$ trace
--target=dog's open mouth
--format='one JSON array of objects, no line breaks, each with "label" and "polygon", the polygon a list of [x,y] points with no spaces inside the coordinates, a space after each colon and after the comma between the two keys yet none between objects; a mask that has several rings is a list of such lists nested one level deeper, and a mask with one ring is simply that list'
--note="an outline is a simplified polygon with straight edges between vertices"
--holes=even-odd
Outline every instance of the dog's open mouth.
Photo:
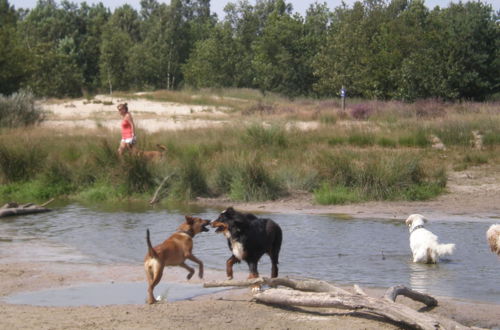
[{"label": "dog's open mouth", "polygon": [[201,230],[203,232],[208,232],[209,230],[209,228],[207,228],[210,224],[210,222],[206,222],[208,223],[203,224]]}]

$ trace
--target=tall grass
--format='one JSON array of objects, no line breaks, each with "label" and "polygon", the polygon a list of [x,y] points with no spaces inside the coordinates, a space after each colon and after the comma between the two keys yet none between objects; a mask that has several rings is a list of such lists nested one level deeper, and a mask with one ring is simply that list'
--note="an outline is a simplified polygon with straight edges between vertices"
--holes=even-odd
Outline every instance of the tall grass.
[{"label": "tall grass", "polygon": [[0,144],[0,175],[1,181],[8,183],[29,180],[39,173],[41,169],[43,169],[46,156],[37,144],[27,144],[20,147],[16,145],[12,145]]},{"label": "tall grass", "polygon": [[285,131],[282,127],[276,126],[266,127],[260,124],[253,124],[246,128],[245,132],[241,138],[243,144],[255,147],[256,148],[260,148],[268,146],[282,148],[287,148],[287,140],[286,136]]},{"label": "tall grass", "polygon": [[414,153],[388,152],[359,152],[341,151],[326,155],[322,155],[318,162],[319,170],[323,175],[324,181],[320,189],[314,190],[316,202],[323,203],[328,200],[356,201],[361,200],[391,200],[429,198],[436,196],[443,190],[446,184],[446,172],[444,167],[425,166],[419,155]]},{"label": "tall grass", "polygon": [[[236,201],[256,201],[273,200],[297,191],[311,192],[318,203],[350,203],[369,200],[417,200],[433,198],[443,192],[446,185],[446,168],[463,169],[469,166],[498,163],[500,140],[500,112],[487,105],[475,107],[473,115],[462,106],[458,110],[447,104],[406,104],[394,102],[367,102],[363,105],[370,108],[368,118],[356,120],[340,114],[337,100],[299,100],[295,103],[274,96],[270,97],[250,93],[239,95],[235,92],[217,95],[216,102],[237,102],[230,97],[245,98],[239,112],[231,113],[227,120],[234,123],[212,128],[161,132],[149,135],[144,130],[142,142],[148,145],[160,143],[168,146],[167,159],[153,163],[128,154],[121,158],[117,156],[115,136],[106,130],[83,132],[79,136],[45,128],[0,130],[0,200],[30,201],[60,196],[92,201],[137,198],[148,200],[166,176],[168,181],[164,188],[166,196],[172,199],[190,200],[200,196],[220,196]],[[272,113],[263,113],[256,116],[242,114],[241,109],[248,109],[253,102],[273,105]],[[317,120],[323,123],[310,130],[291,129],[284,122]],[[483,136],[484,150],[474,151],[472,143],[472,131],[479,131]],[[429,138],[431,134],[437,135],[447,146],[447,151],[433,150]],[[195,97],[184,91],[182,95],[164,91],[154,97]],[[209,98],[209,91],[198,91],[203,97]],[[323,114],[332,117],[326,121]]]}]

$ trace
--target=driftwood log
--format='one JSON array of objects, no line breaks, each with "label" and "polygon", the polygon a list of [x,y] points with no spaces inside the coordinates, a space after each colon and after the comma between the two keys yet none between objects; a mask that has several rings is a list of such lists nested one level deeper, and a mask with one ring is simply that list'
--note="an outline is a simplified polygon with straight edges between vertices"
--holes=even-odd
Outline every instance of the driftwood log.
[{"label": "driftwood log", "polygon": [[48,212],[52,210],[44,207],[54,200],[52,199],[41,205],[37,205],[32,203],[23,204],[19,204],[15,202],[11,202],[6,204],[0,208],[0,218],[10,216],[30,214]]},{"label": "driftwood log", "polygon": [[254,295],[255,301],[267,304],[310,307],[321,307],[345,309],[364,314],[375,315],[410,328],[419,329],[470,329],[452,320],[439,316],[419,312],[403,304],[395,302],[396,298],[401,295],[423,303],[428,307],[433,307],[437,305],[437,300],[430,296],[410,289],[402,285],[389,288],[383,298],[376,298],[366,295],[359,286],[355,286],[355,294],[324,281],[314,280],[298,280],[287,278],[258,278],[245,281],[234,281],[208,282],[203,285],[207,287],[242,286],[251,286],[259,284],[265,284],[271,287],[283,286],[293,289],[272,288]]}]

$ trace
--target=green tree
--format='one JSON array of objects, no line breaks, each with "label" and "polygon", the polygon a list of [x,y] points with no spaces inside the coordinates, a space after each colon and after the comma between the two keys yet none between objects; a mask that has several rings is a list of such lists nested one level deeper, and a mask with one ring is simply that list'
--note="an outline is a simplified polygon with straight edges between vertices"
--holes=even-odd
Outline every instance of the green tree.
[{"label": "green tree", "polygon": [[233,37],[233,32],[228,24],[221,24],[213,29],[211,37],[205,40],[201,40],[196,43],[194,48],[188,61],[183,67],[184,76],[187,84],[194,87],[235,87],[237,83],[235,78],[237,73],[236,70],[237,64],[241,54],[238,50],[239,45]]},{"label": "green tree", "polygon": [[253,44],[254,57],[252,64],[256,73],[255,80],[260,89],[270,91],[283,93],[290,96],[305,95],[310,91],[313,79],[313,72],[308,60],[311,56],[311,44],[307,39],[302,17],[299,15],[291,16],[291,6],[282,1],[276,1],[275,6],[275,10],[269,15],[262,33]]},{"label": "green tree", "polygon": [[115,90],[128,90],[133,83],[130,76],[129,63],[130,51],[133,47],[134,43],[140,41],[140,21],[137,13],[130,5],[125,5],[116,9],[103,29],[100,52],[99,66],[102,85],[107,87],[111,93]]},{"label": "green tree", "polygon": [[29,51],[22,43],[16,28],[18,19],[18,15],[13,6],[10,5],[7,0],[0,0],[0,45],[2,45],[0,48],[0,94],[9,95],[18,90],[21,86],[22,82],[27,79],[29,67],[30,59]]}]

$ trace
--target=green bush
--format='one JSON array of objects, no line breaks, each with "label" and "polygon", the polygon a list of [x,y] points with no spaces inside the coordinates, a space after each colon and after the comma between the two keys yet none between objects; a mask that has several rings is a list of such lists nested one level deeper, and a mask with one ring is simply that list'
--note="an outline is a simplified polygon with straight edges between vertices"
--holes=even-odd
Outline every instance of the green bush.
[{"label": "green bush", "polygon": [[123,176],[123,184],[125,188],[128,195],[137,194],[148,192],[152,190],[155,186],[155,182],[153,174],[147,160],[143,157],[138,156],[131,154],[125,154],[122,160],[122,164],[121,164]]},{"label": "green bush", "polygon": [[259,160],[255,159],[243,162],[238,165],[230,186],[230,199],[237,201],[258,201],[273,200],[279,197],[282,193],[282,189],[278,181],[269,174]]},{"label": "green bush", "polygon": [[208,186],[203,168],[201,165],[201,159],[195,148],[189,152],[186,153],[181,157],[180,162],[176,170],[176,175],[174,175],[172,181],[171,195],[170,197],[174,199],[189,200],[199,196],[205,196],[209,194]]},{"label": "green bush", "polygon": [[13,182],[29,180],[39,173],[42,168],[43,168],[46,155],[42,152],[40,148],[33,144],[29,145],[7,147],[6,145],[0,143],[0,174],[3,178],[3,182]]},{"label": "green bush", "polygon": [[17,93],[12,94],[10,97],[7,97],[0,95],[0,127],[11,127],[9,128],[27,126],[36,124],[44,120],[45,114],[39,106],[35,104],[35,99],[32,91],[22,90]]},{"label": "green bush", "polygon": [[[408,196],[407,191],[419,186],[435,185],[443,188],[446,184],[446,173],[443,167],[424,166],[422,160],[415,153],[385,152],[361,152],[357,153],[344,151],[320,156],[316,163],[322,180],[329,183],[329,187],[323,187],[314,194],[321,195],[329,195],[331,187],[335,187],[333,194],[335,196],[345,194],[339,187],[355,190],[360,198],[366,200],[392,200],[403,199]],[[412,195],[425,197],[427,195],[415,193]]]},{"label": "green bush", "polygon": [[252,146],[258,148],[269,146],[274,147],[279,147],[284,148],[288,145],[285,129],[278,126],[264,127],[263,125],[255,124],[246,128],[241,138],[244,145]]}]

